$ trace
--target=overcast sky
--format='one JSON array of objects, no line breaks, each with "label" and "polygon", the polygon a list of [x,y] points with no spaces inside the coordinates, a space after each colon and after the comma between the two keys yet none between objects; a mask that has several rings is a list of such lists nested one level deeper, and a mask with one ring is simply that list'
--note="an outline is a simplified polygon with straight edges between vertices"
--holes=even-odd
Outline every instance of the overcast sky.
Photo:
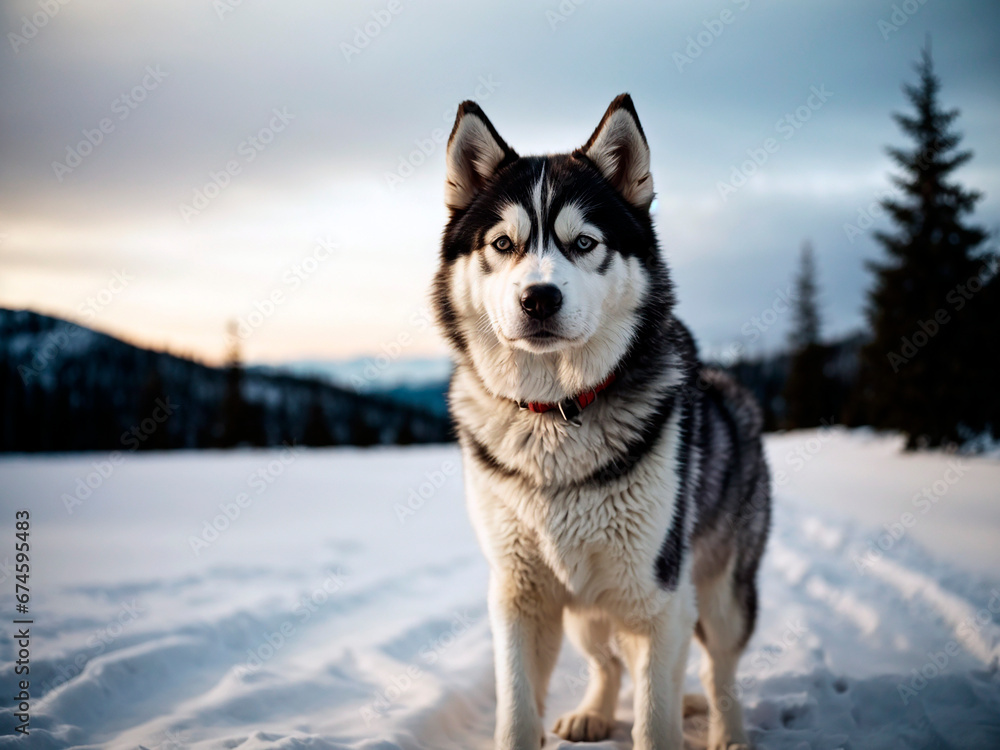
[{"label": "overcast sky", "polygon": [[[630,91],[652,149],[658,233],[679,290],[680,312],[707,350],[741,343],[751,351],[782,345],[788,316],[767,314],[788,288],[804,240],[816,247],[825,332],[835,336],[862,325],[867,260],[880,254],[868,232],[852,239],[844,229],[889,186],[886,144],[908,145],[889,115],[908,106],[899,86],[916,79],[912,67],[929,31],[945,106],[962,109],[958,127],[976,156],[959,177],[986,194],[974,218],[989,229],[1000,227],[1000,85],[1000,3],[860,0],[820,3],[725,0],[680,3],[544,2],[467,3],[215,1],[71,2],[53,12],[37,1],[3,3],[0,129],[0,304],[66,316],[132,340],[217,360],[224,350],[226,321],[242,320],[248,360],[362,356],[401,341],[401,354],[419,356],[445,351],[422,315],[443,222],[443,143],[459,101],[475,97],[504,137],[521,153],[569,150],[583,143],[615,94]],[[740,188],[722,195],[719,187],[750,155],[762,162]],[[754,318],[775,321],[758,340]]]}]

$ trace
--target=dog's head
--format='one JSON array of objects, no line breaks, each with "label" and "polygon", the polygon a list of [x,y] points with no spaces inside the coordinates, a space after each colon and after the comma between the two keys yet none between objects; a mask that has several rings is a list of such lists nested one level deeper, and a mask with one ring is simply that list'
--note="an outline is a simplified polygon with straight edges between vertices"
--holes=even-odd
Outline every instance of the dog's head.
[{"label": "dog's head", "polygon": [[644,325],[670,311],[669,285],[658,252],[649,212],[653,191],[648,145],[629,95],[616,97],[585,146],[569,154],[522,158],[505,142],[475,102],[461,104],[448,144],[445,199],[450,215],[442,243],[441,265],[435,281],[434,303],[439,322],[455,351],[472,365],[491,393],[516,400],[555,401],[575,395],[605,380],[635,344]]}]

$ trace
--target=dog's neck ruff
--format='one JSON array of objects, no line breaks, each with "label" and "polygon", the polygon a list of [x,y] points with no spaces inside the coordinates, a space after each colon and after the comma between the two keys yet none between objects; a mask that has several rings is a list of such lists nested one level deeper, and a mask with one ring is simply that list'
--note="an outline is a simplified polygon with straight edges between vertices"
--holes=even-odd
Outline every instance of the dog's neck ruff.
[{"label": "dog's neck ruff", "polygon": [[534,413],[543,413],[558,410],[567,422],[579,424],[579,414],[596,399],[597,394],[609,387],[616,377],[615,373],[611,372],[606,380],[589,390],[583,392],[574,397],[555,403],[531,402],[518,402],[521,409],[530,411]]}]

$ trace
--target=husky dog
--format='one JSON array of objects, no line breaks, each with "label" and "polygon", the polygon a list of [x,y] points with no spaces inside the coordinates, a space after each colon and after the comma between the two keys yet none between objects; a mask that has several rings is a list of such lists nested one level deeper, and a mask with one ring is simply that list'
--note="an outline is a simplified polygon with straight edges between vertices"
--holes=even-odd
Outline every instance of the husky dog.
[{"label": "husky dog", "polygon": [[588,661],[592,678],[580,707],[558,719],[553,730],[564,739],[596,741],[610,736],[624,665],[634,682],[634,748],[682,748],[683,679],[692,632],[705,649],[701,678],[707,693],[710,749],[745,743],[740,705],[730,697],[739,658],[754,628],[757,608],[756,574],[770,525],[769,477],[761,446],[761,415],[751,396],[723,374],[701,366],[691,334],[673,314],[674,292],[649,218],[653,192],[648,145],[629,95],[614,99],[588,142],[573,153],[520,158],[473,101],[461,103],[447,149],[446,203],[450,213],[433,290],[435,313],[457,360],[448,398],[463,454],[470,517],[491,570],[488,600],[495,655],[497,708],[496,747],[536,750],[546,740],[542,722],[546,691],[565,631]]}]

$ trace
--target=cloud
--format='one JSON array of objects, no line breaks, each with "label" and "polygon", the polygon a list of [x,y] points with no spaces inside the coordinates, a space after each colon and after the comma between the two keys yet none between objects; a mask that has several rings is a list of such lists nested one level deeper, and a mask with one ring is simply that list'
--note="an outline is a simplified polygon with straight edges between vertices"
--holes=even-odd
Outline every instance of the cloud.
[{"label": "cloud", "polygon": [[[926,3],[886,40],[877,23],[892,14],[892,3],[847,2],[820,6],[743,0],[710,4],[513,3],[482,7],[458,3],[364,4],[242,2],[220,17],[213,2],[68,2],[15,51],[10,40],[42,7],[31,1],[4,4],[5,61],[0,71],[6,106],[0,112],[5,179],[0,184],[0,270],[7,275],[0,299],[72,312],[72,301],[91,292],[87,273],[74,285],[70,268],[92,269],[97,278],[124,259],[145,270],[129,306],[108,309],[104,323],[143,338],[214,352],[216,337],[202,331],[243,313],[280,270],[320,235],[336,235],[343,250],[322,284],[304,286],[271,327],[254,336],[252,354],[263,357],[293,356],[289,341],[312,354],[359,354],[395,338],[409,313],[423,305],[442,224],[443,148],[435,133],[448,130],[458,101],[477,97],[504,136],[523,153],[571,149],[584,141],[614,94],[631,91],[651,144],[663,245],[678,278],[682,312],[703,341],[715,347],[738,337],[739,328],[793,272],[800,241],[811,238],[817,251],[830,331],[859,325],[866,277],[861,261],[879,252],[869,238],[850,243],[842,229],[888,180],[884,145],[905,142],[888,115],[907,106],[900,91],[929,29],[947,106],[961,106],[960,127],[977,156],[964,173],[971,185],[995,196],[1000,188],[995,33],[1000,16],[996,3]],[[716,187],[757,148],[822,85],[834,94],[725,202]],[[67,162],[69,151],[89,151],[61,180],[52,162]],[[1000,223],[996,202],[983,204],[977,218],[989,227]],[[194,217],[183,213],[200,194],[208,199]],[[272,127],[276,109],[290,116],[280,132]],[[413,351],[441,348],[429,334]],[[61,275],[57,297],[45,274]],[[402,183],[390,178],[411,166]]]}]

